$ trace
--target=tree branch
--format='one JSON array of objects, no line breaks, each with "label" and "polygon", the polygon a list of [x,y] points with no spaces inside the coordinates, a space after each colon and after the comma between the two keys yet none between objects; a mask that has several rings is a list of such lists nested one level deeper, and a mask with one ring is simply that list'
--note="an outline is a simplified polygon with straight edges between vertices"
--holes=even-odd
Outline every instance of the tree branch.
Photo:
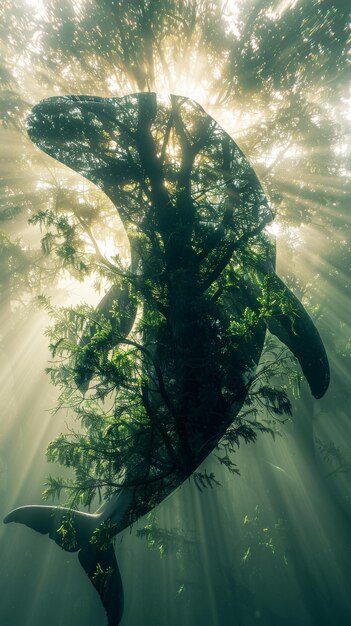
[{"label": "tree branch", "polygon": [[263,220],[259,226],[252,230],[243,234],[239,239],[229,244],[226,252],[222,258],[204,282],[201,288],[203,292],[207,290],[219,276],[225,268],[229,262],[235,250],[236,250],[245,244],[249,239],[254,237],[261,233],[264,228],[271,220],[271,216],[267,214],[267,217]]}]

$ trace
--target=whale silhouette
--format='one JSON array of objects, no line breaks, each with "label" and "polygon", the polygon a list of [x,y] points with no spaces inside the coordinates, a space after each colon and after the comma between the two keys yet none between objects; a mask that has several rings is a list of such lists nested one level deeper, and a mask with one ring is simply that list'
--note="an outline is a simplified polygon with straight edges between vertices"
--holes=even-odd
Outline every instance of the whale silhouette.
[{"label": "whale silhouette", "polygon": [[[139,453],[126,464],[123,486],[93,514],[61,507],[36,505],[17,508],[4,519],[5,523],[18,522],[49,536],[63,549],[78,552],[79,560],[99,595],[106,611],[109,626],[118,626],[123,612],[123,589],[111,537],[105,546],[94,541],[94,532],[106,523],[117,534],[157,505],[193,473],[217,445],[229,427],[237,420],[255,373],[262,350],[267,328],[287,346],[298,360],[314,396],[320,398],[329,385],[329,366],[323,343],[311,319],[300,302],[275,273],[275,246],[265,227],[273,218],[267,199],[249,162],[230,136],[195,101],[179,96],[160,96],[154,93],[140,93],[118,98],[71,96],[48,98],[34,107],[28,120],[28,133],[34,143],[44,152],[78,172],[101,188],[116,206],[131,242],[131,265],[122,282],[111,272],[111,288],[97,308],[112,324],[105,351],[128,342],[139,351],[143,366],[140,388],[141,420],[134,422]],[[78,387],[85,392],[96,372],[95,364],[84,358],[84,350],[94,334],[93,324],[80,339],[82,358],[76,363]],[[141,339],[136,341],[131,334],[136,315],[135,295],[142,303],[142,314],[145,320]],[[62,529],[66,523],[73,530],[68,540]]]}]

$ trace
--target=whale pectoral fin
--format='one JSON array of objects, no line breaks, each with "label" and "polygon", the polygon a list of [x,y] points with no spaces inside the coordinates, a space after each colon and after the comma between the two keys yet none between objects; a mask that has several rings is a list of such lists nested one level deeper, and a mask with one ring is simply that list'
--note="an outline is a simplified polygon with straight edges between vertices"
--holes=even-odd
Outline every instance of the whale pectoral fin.
[{"label": "whale pectoral fin", "polygon": [[282,303],[276,306],[276,310],[267,323],[269,331],[290,349],[299,362],[304,375],[308,382],[312,393],[315,398],[319,398],[323,396],[329,385],[330,376],[328,358],[321,338],[312,320],[303,306],[296,297],[277,276],[274,276],[274,289],[281,292],[283,296]]},{"label": "whale pectoral fin", "polygon": [[106,612],[108,620],[108,626],[118,626],[122,617],[124,601],[123,586],[113,546],[111,544],[105,549],[101,549],[89,544],[79,551],[78,557],[81,564],[99,595]]},{"label": "whale pectoral fin", "polygon": [[[130,291],[130,285],[126,284],[123,286],[113,285],[105,295],[97,306],[96,310],[104,315],[110,322],[112,327],[112,331],[125,338],[129,333],[135,321],[137,310],[136,302],[133,298]],[[112,309],[114,305],[118,317],[114,316]]]},{"label": "whale pectoral fin", "polygon": [[[137,311],[137,305],[135,300],[130,293],[130,288],[127,284],[123,287],[117,285],[112,285],[109,290],[104,296],[96,308],[96,312],[101,314],[111,323],[111,331],[105,340],[105,349],[109,350],[117,345],[117,343],[128,336],[135,322]],[[95,371],[95,365],[88,351],[77,357],[75,382],[78,388],[82,393],[86,392],[88,388]],[[79,342],[79,347],[83,349],[88,344],[98,328],[93,322],[82,336]],[[117,315],[113,312],[114,306]]]}]

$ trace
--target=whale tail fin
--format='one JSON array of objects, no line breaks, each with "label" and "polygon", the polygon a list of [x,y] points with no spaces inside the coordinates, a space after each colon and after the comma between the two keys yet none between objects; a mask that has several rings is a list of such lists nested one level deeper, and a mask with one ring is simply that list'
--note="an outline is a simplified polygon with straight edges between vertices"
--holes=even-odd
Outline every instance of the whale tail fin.
[{"label": "whale tail fin", "polygon": [[63,549],[70,552],[79,551],[78,558],[83,568],[99,595],[106,612],[109,626],[118,626],[122,617],[124,601],[122,582],[113,546],[111,541],[102,545],[91,541],[92,534],[101,522],[100,516],[86,513],[62,507],[35,505],[17,507],[4,518],[4,523],[21,523],[42,534],[47,534]]},{"label": "whale tail fin", "polygon": [[88,542],[91,535],[99,523],[99,516],[94,515],[63,507],[56,506],[34,505],[27,505],[15,509],[8,514],[3,521],[7,524],[11,522],[20,523],[42,534],[48,534],[50,538],[54,540],[57,545],[66,551],[73,552],[81,548]]},{"label": "whale tail fin", "polygon": [[108,626],[118,626],[122,617],[124,605],[124,601],[123,586],[112,542],[107,547],[99,548],[90,544],[81,549],[78,555],[79,561],[99,595],[106,612],[108,621]]}]

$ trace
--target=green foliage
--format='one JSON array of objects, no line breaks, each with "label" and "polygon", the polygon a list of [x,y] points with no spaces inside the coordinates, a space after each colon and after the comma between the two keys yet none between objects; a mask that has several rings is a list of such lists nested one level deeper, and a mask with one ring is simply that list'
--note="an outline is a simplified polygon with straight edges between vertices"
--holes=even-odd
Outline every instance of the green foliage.
[{"label": "green foliage", "polygon": [[212,471],[209,475],[206,470],[203,472],[195,471],[192,476],[195,484],[199,491],[203,491],[203,489],[207,489],[208,487],[212,488],[217,485],[219,487],[220,483],[215,477],[214,473]]},{"label": "green foliage", "polygon": [[285,568],[288,564],[286,525],[283,519],[278,519],[272,526],[265,525],[264,516],[258,505],[257,505],[252,515],[245,515],[243,523],[243,545],[241,556],[241,565],[249,575],[259,581],[269,570],[269,565],[275,569]]},{"label": "green foliage", "polygon": [[61,520],[61,524],[57,530],[57,534],[59,539],[59,543],[62,548],[69,551],[75,550],[77,547],[76,538],[76,534],[74,522],[74,514],[69,514],[63,516]]},{"label": "green foliage", "polygon": [[99,550],[107,550],[110,546],[112,541],[116,535],[118,529],[118,525],[114,524],[109,521],[106,521],[96,528],[91,536],[90,543],[98,547]]},{"label": "green foliage", "polygon": [[109,583],[110,578],[113,576],[114,572],[113,568],[109,566],[105,569],[98,563],[95,571],[92,577],[95,585],[97,589],[101,590],[103,594],[103,592],[108,589]]},{"label": "green foliage", "polygon": [[38,224],[47,230],[46,234],[41,238],[41,244],[44,255],[48,256],[55,253],[59,261],[63,268],[69,267],[74,275],[82,279],[88,270],[86,258],[84,242],[81,238],[80,233],[76,225],[72,223],[68,216],[57,214],[51,210],[42,210],[31,217],[28,222],[34,225]]},{"label": "green foliage", "polygon": [[330,471],[324,476],[327,478],[337,474],[348,474],[351,470],[351,453],[347,449],[337,445],[332,441],[324,442],[318,438],[316,438],[317,447],[325,463],[331,467]]},{"label": "green foliage", "polygon": [[[159,313],[145,317],[128,340],[116,334],[111,345],[111,321],[86,305],[73,308],[54,309],[42,298],[43,303],[57,322],[48,330],[51,352],[57,363],[48,369],[53,383],[62,389],[58,407],[74,409],[83,431],[62,434],[49,444],[47,451],[48,460],[73,469],[75,478],[49,478],[44,493],[45,498],[58,497],[65,491],[67,505],[90,505],[97,494],[100,499],[107,498],[117,488],[126,482],[124,476],[126,466],[137,465],[152,454],[152,447],[157,441],[154,420],[161,420],[167,430],[157,436],[175,452],[171,422],[167,416],[167,405],[159,407],[153,418],[149,405],[144,403],[144,385],[150,384],[145,377],[145,364],[153,379],[157,374],[157,367],[149,351],[135,340],[140,332],[154,333],[162,321]],[[291,355],[268,344],[260,370],[251,378],[244,411],[226,431],[218,446],[217,459],[234,474],[240,473],[232,457],[241,441],[248,443],[256,440],[257,432],[267,432],[274,436],[277,432],[276,419],[290,413],[290,404],[285,389],[272,386],[273,378],[291,371]],[[214,475],[196,471],[192,477],[199,490],[219,484]],[[79,390],[79,384],[90,371],[92,377],[88,394],[84,397]],[[171,393],[172,385],[176,381],[169,381],[167,392]],[[145,485],[151,479],[145,477]],[[84,337],[84,346],[79,339]],[[156,476],[164,473],[159,470]]]},{"label": "green foliage", "polygon": [[[187,555],[194,545],[194,540],[190,539],[182,530],[177,528],[167,529],[161,527],[154,512],[148,514],[147,519],[147,524],[135,532],[140,539],[146,540],[149,549],[158,551],[160,558],[169,555],[175,555],[178,560],[185,559]],[[182,593],[184,590],[184,585],[181,585],[177,593]]]},{"label": "green foliage", "polygon": [[231,320],[229,328],[230,332],[233,336],[243,337],[244,336],[252,336],[253,332],[257,326],[258,321],[257,316],[249,307],[245,307],[242,318],[239,320]]}]

